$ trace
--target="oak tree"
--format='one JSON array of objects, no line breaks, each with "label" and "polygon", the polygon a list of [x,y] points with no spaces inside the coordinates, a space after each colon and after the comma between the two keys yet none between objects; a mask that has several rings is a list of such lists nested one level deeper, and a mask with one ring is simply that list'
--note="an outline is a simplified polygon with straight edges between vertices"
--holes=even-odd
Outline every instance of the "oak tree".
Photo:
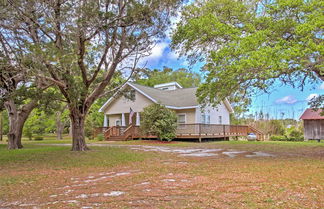
[{"label": "oak tree", "polygon": [[323,11],[324,1],[312,0],[275,0],[271,1],[265,0],[240,1],[236,0],[198,0],[183,9],[182,16],[173,35],[173,48],[179,51],[181,55],[186,55],[191,62],[201,61],[206,63],[203,70],[206,74],[205,82],[199,89],[198,94],[201,102],[209,102],[218,103],[226,97],[231,95],[239,99],[253,94],[260,91],[268,91],[274,83],[278,81],[302,89],[309,82],[314,83],[324,79],[323,56],[324,49],[323,38],[323,29],[324,15]]},{"label": "oak tree", "polygon": [[[154,0],[143,1],[137,0],[96,0],[92,1],[82,0],[67,1],[63,0],[42,1],[38,0],[18,0],[14,1],[8,0],[2,15],[3,19],[0,24],[2,38],[12,47],[19,48],[25,56],[29,56],[33,74],[55,84],[64,97],[69,109],[72,126],[72,150],[80,151],[89,150],[85,143],[84,126],[86,116],[92,104],[100,97],[106,94],[106,90],[111,84],[111,80],[117,71],[123,71],[124,74],[131,75],[141,57],[148,55],[154,43],[160,38],[164,37],[164,32],[169,24],[169,18],[174,12],[180,2],[179,0],[168,0],[164,1]],[[27,63],[22,66],[27,68]]]}]

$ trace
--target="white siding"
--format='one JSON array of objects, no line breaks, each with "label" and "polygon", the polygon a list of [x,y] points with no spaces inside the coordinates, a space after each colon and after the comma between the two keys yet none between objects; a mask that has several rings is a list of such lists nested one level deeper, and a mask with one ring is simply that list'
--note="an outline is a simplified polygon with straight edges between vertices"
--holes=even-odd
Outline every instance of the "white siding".
[{"label": "white siding", "polygon": [[117,98],[108,106],[106,108],[104,112],[104,113],[108,115],[125,113],[129,113],[131,107],[134,112],[142,112],[144,108],[153,103],[153,102],[144,96],[140,93],[136,91],[135,94],[135,101],[130,101],[132,100],[127,99],[123,96],[121,96]]},{"label": "white siding", "polygon": [[230,124],[230,114],[224,103],[222,103],[215,108],[208,106],[203,109],[199,108],[196,108],[196,123],[201,123],[202,121],[201,119],[203,114],[209,114],[210,116],[210,124],[219,124],[219,116],[223,117],[222,118],[222,124],[226,124],[226,125]]}]

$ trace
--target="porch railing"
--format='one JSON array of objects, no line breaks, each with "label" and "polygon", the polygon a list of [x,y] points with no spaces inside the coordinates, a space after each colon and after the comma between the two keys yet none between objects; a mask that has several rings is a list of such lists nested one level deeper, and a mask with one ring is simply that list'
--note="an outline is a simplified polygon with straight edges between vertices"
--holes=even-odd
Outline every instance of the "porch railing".
[{"label": "porch railing", "polygon": [[[217,137],[242,136],[246,136],[250,133],[254,133],[260,137],[263,133],[256,129],[250,126],[246,125],[232,125],[210,124],[178,124],[176,132],[177,137],[190,138],[190,137],[195,138],[199,138],[210,137],[208,138]],[[132,125],[127,127],[125,126],[114,126],[104,130],[104,134],[106,139],[117,137],[123,138],[125,140],[136,138],[145,137],[154,137],[153,135],[151,136],[142,134],[139,126]]]},{"label": "porch railing", "polygon": [[176,131],[177,135],[181,135],[182,136],[186,135],[199,136],[224,136],[243,135],[247,135],[249,132],[249,126],[243,125],[236,125],[206,124],[178,124],[177,130]]}]

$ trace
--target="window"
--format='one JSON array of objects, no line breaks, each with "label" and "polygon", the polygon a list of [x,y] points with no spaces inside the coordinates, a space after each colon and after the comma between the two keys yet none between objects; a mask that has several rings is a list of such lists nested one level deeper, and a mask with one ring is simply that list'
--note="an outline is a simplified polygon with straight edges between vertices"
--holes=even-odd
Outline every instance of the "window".
[{"label": "window", "polygon": [[201,123],[204,124],[210,124],[210,115],[208,114],[203,114],[201,118]]},{"label": "window", "polygon": [[115,122],[116,127],[117,126],[121,126],[121,120],[119,119],[118,118]]},{"label": "window", "polygon": [[186,128],[186,124],[185,126],[186,122],[186,115],[184,114],[178,114],[177,117],[178,129],[184,129]]},{"label": "window", "polygon": [[186,122],[186,115],[184,114],[178,114],[177,123],[180,124],[185,124]]},{"label": "window", "polygon": [[219,124],[222,124],[222,116],[219,116],[218,120]]}]

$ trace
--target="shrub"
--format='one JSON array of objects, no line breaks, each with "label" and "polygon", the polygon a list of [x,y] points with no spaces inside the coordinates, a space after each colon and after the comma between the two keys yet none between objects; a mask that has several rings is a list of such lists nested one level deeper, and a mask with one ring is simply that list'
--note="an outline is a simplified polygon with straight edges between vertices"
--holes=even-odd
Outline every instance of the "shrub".
[{"label": "shrub", "polygon": [[283,135],[272,135],[270,138],[271,141],[287,141],[287,137]]},{"label": "shrub", "polygon": [[294,126],[290,126],[292,127],[286,129],[286,133],[285,134],[289,140],[290,141],[303,141],[304,139],[303,132],[301,130]]},{"label": "shrub", "polygon": [[104,139],[105,139],[103,134],[101,133],[99,133],[96,137],[97,140],[100,141],[104,141]]},{"label": "shrub", "polygon": [[304,139],[303,133],[300,131],[296,129],[293,129],[289,134],[289,139],[290,137],[291,141],[303,141]]},{"label": "shrub", "polygon": [[44,138],[40,136],[37,136],[35,137],[34,138],[35,141],[40,141],[44,140]]},{"label": "shrub", "polygon": [[156,135],[160,140],[164,140],[171,141],[176,137],[177,119],[176,113],[173,111],[160,104],[152,104],[145,108],[142,114],[143,121],[141,123],[141,131],[145,134],[149,134]]}]

